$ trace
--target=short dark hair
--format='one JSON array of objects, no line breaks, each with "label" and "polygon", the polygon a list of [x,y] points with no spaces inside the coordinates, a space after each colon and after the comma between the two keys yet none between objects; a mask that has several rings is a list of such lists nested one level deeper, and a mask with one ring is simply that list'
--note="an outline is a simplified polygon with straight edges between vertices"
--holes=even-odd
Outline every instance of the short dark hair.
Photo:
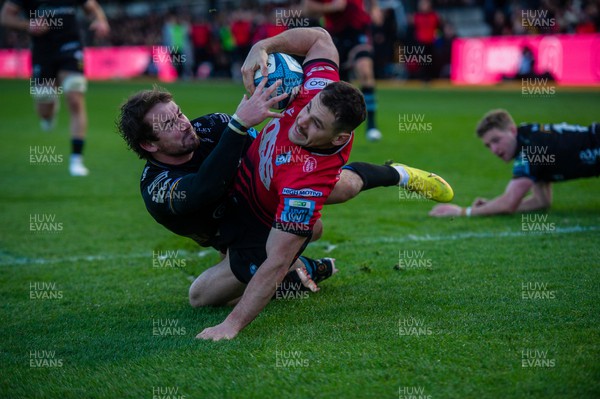
[{"label": "short dark hair", "polygon": [[478,123],[476,128],[476,132],[477,136],[481,138],[489,131],[495,128],[502,130],[507,130],[512,126],[516,124],[510,114],[506,110],[502,109],[495,109],[486,113],[482,119]]},{"label": "short dark hair", "polygon": [[158,138],[154,132],[152,126],[143,119],[152,107],[159,103],[166,103],[172,100],[172,95],[167,91],[155,85],[152,90],[145,90],[137,93],[130,97],[120,108],[121,112],[117,121],[117,127],[119,134],[123,137],[129,148],[137,154],[141,159],[149,159],[149,153],[142,148],[140,144],[146,142],[157,141]]},{"label": "short dark hair", "polygon": [[366,107],[364,98],[362,94],[357,88],[346,82],[339,81],[331,83],[324,88],[321,93],[321,103],[331,111],[335,117],[334,127],[336,133],[345,132],[350,132],[357,128],[366,118]]}]

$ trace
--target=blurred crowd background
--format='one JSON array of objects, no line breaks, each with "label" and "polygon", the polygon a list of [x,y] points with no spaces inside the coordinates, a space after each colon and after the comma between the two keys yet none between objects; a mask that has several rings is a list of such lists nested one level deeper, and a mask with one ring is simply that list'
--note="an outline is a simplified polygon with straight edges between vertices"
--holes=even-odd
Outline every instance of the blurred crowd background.
[{"label": "blurred crowd background", "polygon": [[[378,79],[399,79],[422,78],[423,73],[427,73],[426,79],[448,78],[452,41],[457,37],[589,33],[598,32],[600,25],[599,0],[378,0],[384,16],[382,25],[372,25],[372,39],[375,50],[375,74]],[[321,21],[305,15],[300,1],[248,0],[216,0],[196,1],[100,1],[111,25],[111,35],[105,39],[97,39],[86,29],[85,16],[81,15],[82,35],[87,46],[166,46],[178,53],[180,62],[174,63],[180,79],[239,78],[239,68],[252,44],[263,38],[272,36],[286,29],[301,26],[319,26]],[[398,54],[402,46],[421,45],[431,47],[433,64],[425,68],[420,64],[398,63]],[[0,29],[0,48],[29,48],[29,37],[24,33]],[[534,17],[536,23],[526,23],[524,16]]]}]

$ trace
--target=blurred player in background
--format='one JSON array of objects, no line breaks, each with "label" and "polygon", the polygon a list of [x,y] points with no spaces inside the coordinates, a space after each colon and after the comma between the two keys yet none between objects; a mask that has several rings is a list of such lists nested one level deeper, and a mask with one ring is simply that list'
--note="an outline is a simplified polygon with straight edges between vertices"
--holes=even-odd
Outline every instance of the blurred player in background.
[{"label": "blurred player in background", "polygon": [[434,207],[430,213],[431,216],[479,216],[533,211],[550,207],[552,202],[552,182],[557,182],[600,175],[600,127],[596,122],[587,127],[563,123],[559,124],[522,124],[517,127],[511,116],[507,111],[499,109],[488,112],[477,125],[476,133],[486,147],[495,155],[506,162],[513,161],[513,176],[503,194],[491,200],[477,198],[471,206],[465,208],[450,204],[441,204]]},{"label": "blurred player in background", "polygon": [[381,25],[383,21],[383,15],[377,4],[377,0],[369,0],[370,7],[368,12],[362,0],[304,0],[304,8],[309,15],[325,15],[325,27],[331,35],[340,55],[340,75],[343,80],[348,80],[348,70],[352,68],[361,88],[367,107],[367,124],[366,137],[368,141],[379,141],[383,136],[376,124],[376,112],[377,106],[375,94],[375,82],[373,60],[373,49],[370,37],[370,27],[372,22],[376,25]]},{"label": "blurred player in background", "polygon": [[92,20],[90,27],[98,37],[106,37],[110,30],[105,14],[96,0],[57,0],[52,2],[40,0],[9,0],[4,3],[1,13],[0,21],[3,26],[28,32],[31,37],[32,47],[32,65],[33,75],[30,84],[41,126],[44,131],[50,131],[54,127],[59,106],[59,96],[64,90],[70,115],[71,151],[69,170],[72,176],[86,176],[89,172],[83,163],[82,157],[87,128],[87,116],[84,97],[87,87],[83,64],[83,47],[76,18],[77,8],[81,7]]}]

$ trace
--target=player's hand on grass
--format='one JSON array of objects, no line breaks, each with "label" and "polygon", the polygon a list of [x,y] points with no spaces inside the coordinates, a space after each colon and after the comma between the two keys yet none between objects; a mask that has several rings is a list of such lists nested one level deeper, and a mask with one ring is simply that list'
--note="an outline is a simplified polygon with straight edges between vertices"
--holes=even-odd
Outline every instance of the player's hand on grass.
[{"label": "player's hand on grass", "polygon": [[230,340],[234,338],[238,333],[238,329],[234,327],[230,324],[225,321],[224,322],[213,327],[206,328],[200,333],[196,337],[196,339],[202,339],[207,340],[218,341],[224,339]]},{"label": "player's hand on grass", "polygon": [[462,211],[462,207],[456,205],[450,204],[437,204],[429,213],[430,216],[442,217],[455,216],[460,216]]},{"label": "player's hand on grass", "polygon": [[296,272],[303,286],[307,288],[312,292],[318,292],[320,289],[310,276],[305,266],[301,266],[296,268]]},{"label": "player's hand on grass", "polygon": [[259,42],[252,47],[243,64],[241,70],[244,85],[247,91],[252,95],[254,94],[256,88],[254,82],[255,71],[260,69],[263,77],[268,77],[268,72],[267,63],[268,59],[268,55],[265,48],[261,47]]},{"label": "player's hand on grass", "polygon": [[271,98],[272,95],[282,83],[279,79],[276,83],[265,89],[267,79],[263,79],[252,96],[249,99],[245,94],[236,111],[236,115],[243,123],[247,127],[251,127],[259,124],[268,118],[279,118],[283,117],[283,113],[274,112],[269,109],[280,101],[286,98],[289,94],[285,93]]}]

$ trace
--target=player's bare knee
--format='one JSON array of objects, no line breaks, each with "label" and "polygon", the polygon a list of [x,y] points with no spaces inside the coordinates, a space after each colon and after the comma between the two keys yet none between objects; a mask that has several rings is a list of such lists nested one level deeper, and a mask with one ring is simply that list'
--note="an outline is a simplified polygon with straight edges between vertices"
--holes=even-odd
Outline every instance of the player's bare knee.
[{"label": "player's bare knee", "polygon": [[345,168],[342,172],[342,177],[339,182],[343,182],[342,190],[340,190],[340,197],[344,202],[349,200],[357,196],[361,191],[363,189],[364,183],[361,177],[357,173],[353,171]]},{"label": "player's bare knee", "polygon": [[317,221],[313,227],[312,238],[311,236],[311,241],[315,241],[319,240],[322,236],[323,232],[323,224],[321,219],[317,220]]},{"label": "player's bare knee", "polygon": [[206,292],[206,285],[202,279],[202,274],[194,281],[190,287],[189,292],[189,302],[192,307],[198,307],[209,306],[206,299],[206,295],[202,295]]}]

